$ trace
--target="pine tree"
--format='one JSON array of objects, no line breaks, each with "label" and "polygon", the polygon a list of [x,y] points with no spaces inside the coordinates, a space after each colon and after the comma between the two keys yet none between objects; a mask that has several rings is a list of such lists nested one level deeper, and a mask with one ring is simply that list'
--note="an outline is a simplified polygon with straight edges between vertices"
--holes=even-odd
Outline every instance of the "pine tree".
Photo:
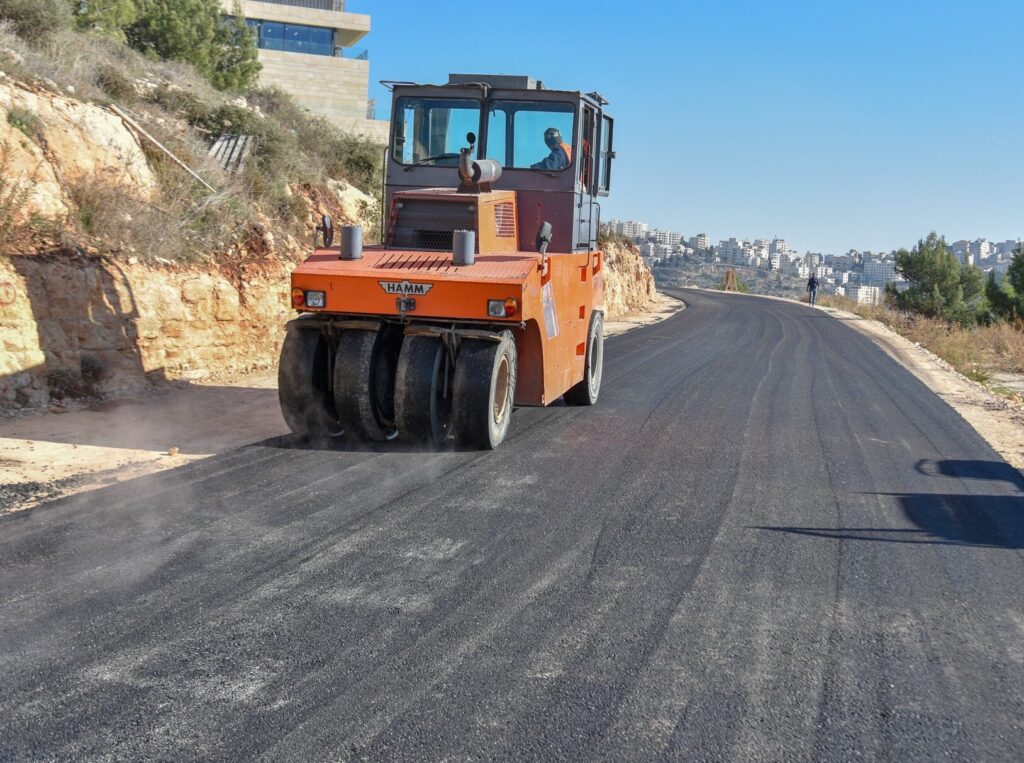
[{"label": "pine tree", "polygon": [[157,57],[191,63],[218,88],[228,90],[243,90],[253,85],[260,70],[257,58],[255,36],[245,23],[237,4],[234,19],[225,19],[218,0],[137,0],[138,18],[126,31],[129,43],[138,50]]},{"label": "pine tree", "polygon": [[910,251],[900,250],[896,256],[896,269],[909,283],[908,290],[892,294],[898,307],[965,325],[984,320],[988,313],[985,284],[982,274],[977,268],[960,263],[948,248],[944,239],[933,232]]},{"label": "pine tree", "polygon": [[124,41],[125,36],[124,29],[136,21],[138,14],[138,10],[135,0],[75,0],[74,13],[76,25],[79,29],[92,30]]}]

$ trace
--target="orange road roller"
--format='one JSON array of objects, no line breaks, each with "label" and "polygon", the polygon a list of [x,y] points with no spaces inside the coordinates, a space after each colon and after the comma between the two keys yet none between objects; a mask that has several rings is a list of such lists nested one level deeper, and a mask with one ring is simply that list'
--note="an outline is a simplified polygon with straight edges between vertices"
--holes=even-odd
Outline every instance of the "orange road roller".
[{"label": "orange road roller", "polygon": [[546,406],[561,398],[569,405],[593,405],[599,397],[603,363],[604,258],[597,244],[600,219],[599,197],[609,194],[613,157],[613,121],[600,94],[550,90],[534,78],[503,75],[451,75],[446,85],[387,83],[394,95],[381,224],[383,244],[364,246],[360,227],[344,226],[336,234],[326,217],[320,227],[323,244],[291,274],[291,302],[299,315],[289,323],[279,363],[279,397],[284,418],[294,433],[316,439],[346,436],[369,441],[400,439],[439,446],[453,438],[460,448],[494,449],[505,439],[515,406]]}]

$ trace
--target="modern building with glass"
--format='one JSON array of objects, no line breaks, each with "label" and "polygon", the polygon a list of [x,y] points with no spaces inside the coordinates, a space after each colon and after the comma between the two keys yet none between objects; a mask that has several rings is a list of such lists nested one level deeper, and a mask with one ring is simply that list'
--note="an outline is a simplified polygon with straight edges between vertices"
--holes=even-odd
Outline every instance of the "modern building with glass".
[{"label": "modern building with glass", "polygon": [[363,134],[386,142],[388,122],[374,119],[368,111],[369,59],[367,51],[356,47],[370,30],[369,15],[346,12],[344,0],[221,0],[228,14],[238,5],[256,34],[261,66],[260,85],[277,87],[293,96],[299,104],[346,130]]}]

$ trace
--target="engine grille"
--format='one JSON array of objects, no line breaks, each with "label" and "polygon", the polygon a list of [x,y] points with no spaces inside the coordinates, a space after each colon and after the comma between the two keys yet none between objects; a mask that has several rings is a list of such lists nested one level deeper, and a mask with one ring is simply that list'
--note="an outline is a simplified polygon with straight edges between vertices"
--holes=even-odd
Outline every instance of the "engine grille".
[{"label": "engine grille", "polygon": [[453,234],[455,230],[476,230],[476,206],[462,201],[442,201],[419,199],[402,199],[395,202],[395,219],[391,246],[409,249],[451,251],[453,244]]},{"label": "engine grille", "polygon": [[513,204],[509,202],[502,202],[495,205],[495,215],[496,233],[499,238],[514,238],[516,234],[515,219],[515,209]]}]

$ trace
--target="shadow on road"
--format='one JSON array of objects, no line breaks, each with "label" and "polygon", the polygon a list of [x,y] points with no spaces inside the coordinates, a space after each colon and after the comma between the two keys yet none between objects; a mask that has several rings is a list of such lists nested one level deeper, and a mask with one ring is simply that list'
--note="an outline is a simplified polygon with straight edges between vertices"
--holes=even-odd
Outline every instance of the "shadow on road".
[{"label": "shadow on road", "polygon": [[272,448],[286,450],[295,450],[379,454],[469,453],[486,451],[457,447],[452,439],[443,446],[433,446],[429,444],[419,444],[398,439],[384,442],[367,442],[343,436],[336,439],[308,439],[292,434],[275,437],[251,444],[251,447]]},{"label": "shadow on road", "polygon": [[993,481],[1003,481],[1015,486],[1019,490],[1024,492],[1024,475],[1008,463],[1000,461],[970,460],[940,460],[922,459],[915,464],[915,469],[921,474],[926,476]]},{"label": "shadow on road", "polygon": [[914,524],[915,528],[847,527],[756,526],[751,529],[839,540],[928,545],[949,545],[1009,549],[1024,549],[1024,498],[1004,495],[898,494],[881,493],[896,498],[905,518]]}]

